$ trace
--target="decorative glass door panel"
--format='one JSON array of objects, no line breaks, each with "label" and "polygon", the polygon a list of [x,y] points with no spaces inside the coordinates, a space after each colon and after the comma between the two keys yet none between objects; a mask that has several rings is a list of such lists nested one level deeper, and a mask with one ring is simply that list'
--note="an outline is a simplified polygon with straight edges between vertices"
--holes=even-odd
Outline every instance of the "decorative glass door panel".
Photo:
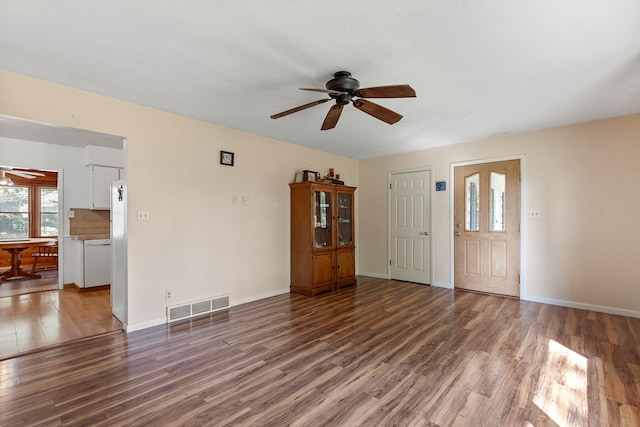
[{"label": "decorative glass door panel", "polygon": [[492,171],[490,174],[490,219],[489,217],[490,231],[506,231],[505,216],[505,202],[506,180],[506,174]]},{"label": "decorative glass door panel", "polygon": [[332,223],[333,201],[331,192],[316,190],[314,193],[314,216],[315,238],[315,247],[329,247],[333,246],[332,236],[333,234]]},{"label": "decorative glass door panel", "polygon": [[477,173],[465,178],[465,231],[476,231],[480,230],[479,223],[480,203],[479,194],[480,175]]},{"label": "decorative glass door panel", "polygon": [[338,241],[339,245],[348,245],[353,244],[353,194],[338,193]]}]

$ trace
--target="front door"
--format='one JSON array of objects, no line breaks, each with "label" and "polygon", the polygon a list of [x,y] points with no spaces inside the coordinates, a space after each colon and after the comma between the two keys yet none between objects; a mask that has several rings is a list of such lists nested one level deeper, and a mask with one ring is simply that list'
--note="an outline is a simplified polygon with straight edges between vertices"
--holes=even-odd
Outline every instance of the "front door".
[{"label": "front door", "polygon": [[515,296],[519,296],[520,268],[520,160],[501,161],[455,167],[454,172],[455,183],[454,198],[454,271],[455,287],[465,289]]},{"label": "front door", "polygon": [[418,171],[391,175],[391,257],[390,261],[392,279],[408,281],[426,284],[430,284],[430,238],[429,234],[430,220],[430,171]]}]

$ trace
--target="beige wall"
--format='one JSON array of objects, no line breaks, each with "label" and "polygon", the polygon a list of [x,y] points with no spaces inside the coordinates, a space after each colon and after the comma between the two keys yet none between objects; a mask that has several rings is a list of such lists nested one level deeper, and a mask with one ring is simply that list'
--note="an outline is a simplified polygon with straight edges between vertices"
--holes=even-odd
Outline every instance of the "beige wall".
[{"label": "beige wall", "polygon": [[[523,156],[525,213],[534,208],[542,213],[538,219],[525,218],[523,225],[523,298],[611,311],[640,317],[639,251],[635,242],[640,241],[640,167],[640,115],[632,116],[433,149],[359,162],[148,108],[0,70],[0,114],[124,136],[128,139],[126,162],[129,191],[129,291],[129,321],[131,330],[163,322],[165,313],[164,289],[172,289],[175,303],[228,293],[233,305],[289,290],[289,184],[295,171],[305,168],[322,171],[334,166],[348,184],[360,187],[356,194],[358,218],[357,243],[358,273],[382,276],[387,275],[387,173],[393,171],[426,166],[432,167],[432,179],[448,181],[448,192],[433,192],[433,284],[451,286],[450,229],[450,163],[455,162],[516,156]],[[235,151],[237,165],[232,168],[218,165],[219,150]],[[136,210],[149,210],[149,222],[136,222]],[[231,205],[232,196],[248,197],[248,205]]]},{"label": "beige wall", "polygon": [[[156,110],[9,72],[0,70],[0,114],[127,137],[126,172],[128,184],[128,276],[129,326],[131,330],[162,323],[165,317],[164,289],[173,290],[173,303],[186,302],[229,293],[231,305],[289,291],[289,184],[297,170],[308,169],[326,172],[332,166],[349,185],[358,185],[358,162],[337,156]],[[219,150],[235,151],[235,168],[219,165]],[[136,210],[149,210],[150,221],[136,221]],[[232,204],[232,197],[247,197],[248,205]]]},{"label": "beige wall", "polygon": [[[607,120],[432,149],[360,162],[360,182],[359,205],[360,209],[359,272],[386,277],[388,261],[387,212],[387,172],[410,168],[432,166],[432,181],[447,180],[447,192],[432,192],[433,212],[433,283],[442,286],[451,286],[451,256],[450,193],[451,189],[450,164],[458,162],[517,156],[523,156],[523,206],[525,215],[523,226],[523,298],[565,305],[597,309],[640,317],[640,198],[640,114]],[[539,218],[534,219],[525,214],[534,209],[540,212]]]}]

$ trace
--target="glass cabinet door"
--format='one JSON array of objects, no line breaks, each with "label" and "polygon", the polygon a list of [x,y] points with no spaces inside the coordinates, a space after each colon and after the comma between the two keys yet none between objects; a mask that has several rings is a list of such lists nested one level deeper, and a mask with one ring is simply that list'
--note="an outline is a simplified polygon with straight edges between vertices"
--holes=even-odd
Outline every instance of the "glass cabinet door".
[{"label": "glass cabinet door", "polygon": [[332,217],[333,208],[332,193],[327,191],[315,190],[314,193],[314,217],[315,239],[315,247],[329,247],[333,246],[332,238],[333,232],[332,226],[333,222]]},{"label": "glass cabinet door", "polygon": [[349,245],[353,243],[353,194],[345,193],[338,193],[338,241],[339,245]]}]

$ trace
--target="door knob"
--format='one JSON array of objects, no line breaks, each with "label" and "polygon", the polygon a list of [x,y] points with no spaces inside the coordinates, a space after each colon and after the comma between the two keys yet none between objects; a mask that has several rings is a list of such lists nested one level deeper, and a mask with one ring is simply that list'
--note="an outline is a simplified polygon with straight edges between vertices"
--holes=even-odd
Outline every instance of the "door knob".
[{"label": "door knob", "polygon": [[455,236],[458,237],[462,236],[461,235],[461,232],[455,232]]},{"label": "door knob", "polygon": [[418,233],[421,235],[428,236],[429,234],[429,233],[425,231],[425,232]]}]

